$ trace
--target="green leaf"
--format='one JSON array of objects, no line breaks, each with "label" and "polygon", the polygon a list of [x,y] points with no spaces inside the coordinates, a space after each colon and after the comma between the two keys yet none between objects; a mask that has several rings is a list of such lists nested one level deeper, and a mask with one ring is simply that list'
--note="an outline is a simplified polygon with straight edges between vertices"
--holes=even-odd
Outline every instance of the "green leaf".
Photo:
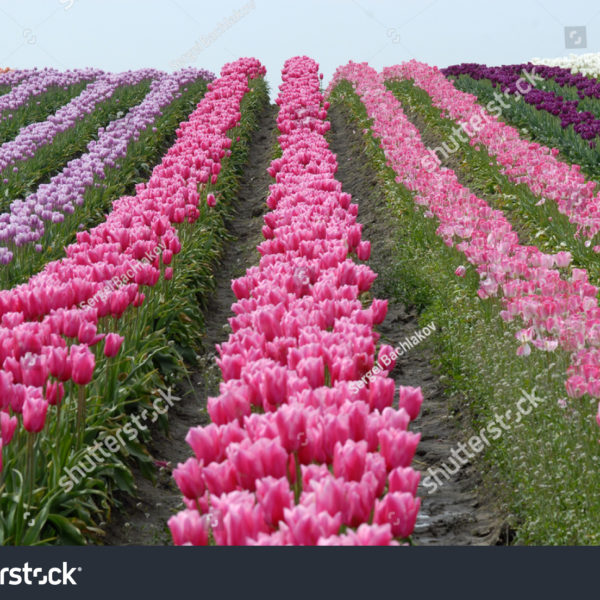
[{"label": "green leaf", "polygon": [[57,514],[49,514],[48,519],[56,528],[59,534],[61,541],[64,541],[70,544],[79,545],[85,545],[86,541],[80,530],[68,519],[61,515]]}]

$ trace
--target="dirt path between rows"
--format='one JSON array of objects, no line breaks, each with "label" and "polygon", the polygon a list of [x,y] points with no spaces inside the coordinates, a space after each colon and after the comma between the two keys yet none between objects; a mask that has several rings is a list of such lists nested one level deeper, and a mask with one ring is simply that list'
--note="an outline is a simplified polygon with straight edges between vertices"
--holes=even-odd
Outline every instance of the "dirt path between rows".
[{"label": "dirt path between rows", "polygon": [[226,244],[222,263],[215,269],[216,289],[204,314],[206,326],[199,366],[190,374],[191,385],[182,383],[176,394],[182,398],[169,413],[169,435],[154,430],[149,450],[153,458],[166,466],[160,468],[156,485],[136,472],[135,480],[138,491],[137,498],[123,497],[124,507],[113,515],[113,519],[107,528],[105,545],[171,545],[171,537],[167,525],[169,517],[184,507],[180,492],[171,475],[171,470],[193,454],[184,439],[190,427],[209,423],[209,418],[205,410],[207,397],[218,394],[220,372],[215,362],[215,345],[226,340],[229,334],[228,318],[232,316],[231,306],[235,299],[231,286],[231,280],[243,275],[248,267],[258,263],[260,256],[255,247],[263,240],[261,232],[263,216],[268,209],[265,201],[268,193],[268,187],[272,180],[266,171],[272,159],[273,148],[277,139],[276,121],[277,107],[269,104],[262,113],[258,127],[251,142],[249,162],[244,172],[235,207],[235,214],[228,227],[233,239]]},{"label": "dirt path between rows", "polygon": [[[355,130],[340,107],[332,106],[328,114],[332,124],[330,135],[331,149],[337,154],[339,167],[337,177],[359,206],[358,221],[363,224],[363,238],[371,241],[372,249],[369,265],[378,275],[372,289],[375,296],[389,301],[387,318],[378,328],[383,340],[395,347],[419,330],[416,311],[405,306],[394,296],[392,283],[393,261],[398,252],[398,240],[394,225],[395,216],[391,216],[381,186],[363,151],[362,132]],[[476,465],[469,464],[431,495],[421,482],[419,495],[422,499],[422,506],[413,537],[414,545],[493,545],[502,542],[503,520],[490,497],[481,490],[481,478]],[[432,350],[425,341],[398,359],[397,365],[391,375],[398,385],[421,386],[425,398],[421,414],[410,427],[423,435],[413,465],[422,472],[422,481],[427,470],[447,461],[458,442],[469,439],[465,429],[469,424],[451,414],[451,408],[437,374],[431,365]]]}]

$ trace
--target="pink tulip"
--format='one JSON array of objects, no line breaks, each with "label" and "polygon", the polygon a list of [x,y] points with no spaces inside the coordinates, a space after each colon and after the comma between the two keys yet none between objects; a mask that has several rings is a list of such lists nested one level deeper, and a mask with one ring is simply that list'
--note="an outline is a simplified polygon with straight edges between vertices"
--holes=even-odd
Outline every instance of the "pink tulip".
[{"label": "pink tulip", "polygon": [[384,408],[389,407],[393,404],[395,388],[394,380],[389,378],[377,377],[369,382],[369,404],[371,409],[384,410]]},{"label": "pink tulip", "polygon": [[[353,261],[370,257],[370,244],[362,238],[362,226],[357,220],[358,208],[335,177],[337,163],[324,137],[328,129],[327,108],[318,85],[318,65],[304,56],[286,62],[278,99],[281,156],[273,160],[267,172],[275,179],[269,190],[259,264],[231,283],[235,298],[229,339],[217,347],[222,378],[218,396],[208,398],[207,408],[213,424],[191,429],[186,439],[202,465],[202,479],[210,495],[196,499],[207,515],[217,545],[314,545],[328,539],[350,544],[396,544],[390,524],[367,525],[388,483],[388,471],[410,464],[419,436],[406,431],[410,418],[408,410],[393,408],[395,381],[381,374],[354,391],[357,381],[374,367],[379,334],[372,329],[386,318],[387,301],[375,300],[364,310],[361,294],[370,289],[376,275],[368,266]],[[211,153],[194,159],[195,168],[202,171],[200,183],[211,182],[218,174],[215,157],[227,155],[231,144],[218,145],[212,138],[201,141],[201,149]],[[383,343],[377,356],[384,375],[395,366],[394,349]],[[176,479],[185,495],[194,495],[205,488],[189,490],[183,464],[176,471]],[[242,117],[237,110],[228,116],[232,125]],[[408,485],[397,473],[392,477],[396,485]],[[177,204],[176,194],[168,216],[174,217]],[[358,530],[339,535],[341,525]],[[194,501],[186,497],[187,508],[195,509]],[[241,76],[240,87],[246,89],[246,78]]]},{"label": "pink tulip", "polygon": [[218,495],[230,492],[236,489],[237,485],[236,469],[230,461],[226,461],[221,463],[213,462],[203,468],[202,474],[207,488],[211,494]]},{"label": "pink tulip", "polygon": [[105,339],[104,354],[107,358],[111,358],[117,355],[125,338],[115,333],[110,333],[106,335]]},{"label": "pink tulip", "polygon": [[355,531],[349,530],[346,534],[339,536],[331,536],[327,538],[320,538],[318,544],[321,546],[381,546],[398,545],[393,539],[391,528],[389,524],[381,525],[373,525],[363,524]]},{"label": "pink tulip", "polygon": [[317,388],[324,385],[324,371],[325,365],[322,357],[306,357],[308,358],[301,359],[296,366],[296,370],[300,376],[306,377],[309,383],[312,388]]},{"label": "pink tulip", "polygon": [[185,440],[191,447],[197,459],[207,465],[222,458],[220,451],[220,440],[219,429],[215,424],[211,424],[205,427],[195,427],[189,430]]},{"label": "pink tulip", "polygon": [[12,386],[12,392],[10,398],[10,407],[14,413],[18,414],[22,413],[23,405],[27,396],[27,387],[21,384],[16,384]]},{"label": "pink tulip", "polygon": [[4,412],[0,412],[0,438],[5,447],[10,443],[14,435],[18,422],[17,418],[14,416],[10,417],[8,413]]},{"label": "pink tulip", "polygon": [[77,337],[80,344],[84,344],[88,346],[93,346],[104,338],[104,334],[97,334],[97,328],[95,324],[90,322],[82,322],[79,328]]},{"label": "pink tulip", "polygon": [[409,493],[393,492],[386,495],[384,499],[375,503],[374,523],[391,525],[392,532],[395,537],[406,538],[413,532],[420,504],[420,500]]},{"label": "pink tulip", "polygon": [[334,517],[326,513],[316,513],[314,505],[310,507],[297,506],[292,509],[284,509],[284,517],[285,521],[281,526],[282,530],[288,534],[291,544],[296,545],[305,545],[309,546],[316,545],[318,541],[321,537],[327,537],[337,533],[341,524],[341,515],[339,514]]},{"label": "pink tulip", "polygon": [[202,465],[194,458],[190,458],[184,463],[179,463],[176,469],[173,470],[173,476],[177,484],[185,497],[193,500],[203,495],[205,491],[205,485],[202,473]]},{"label": "pink tulip", "polygon": [[292,508],[294,495],[290,489],[288,479],[282,478],[277,480],[271,477],[267,477],[257,481],[256,486],[256,497],[262,509],[267,524],[273,527],[277,527],[278,523],[284,518],[284,509]]},{"label": "pink tulip", "polygon": [[63,398],[65,393],[64,386],[61,382],[52,382],[48,381],[46,385],[46,399],[49,405],[53,406],[57,406],[61,404]]},{"label": "pink tulip", "polygon": [[369,241],[361,241],[358,245],[356,250],[358,259],[364,261],[369,260],[371,252],[371,245]]},{"label": "pink tulip", "polygon": [[63,382],[67,381],[71,378],[72,370],[72,360],[67,348],[53,347],[50,352],[48,362],[49,369],[52,376],[56,377],[59,381]]},{"label": "pink tulip", "polygon": [[287,452],[294,452],[307,443],[306,420],[306,416],[305,412],[301,406],[296,406],[284,405],[277,411],[275,419],[281,443]]},{"label": "pink tulip", "polygon": [[367,450],[367,444],[365,441],[355,442],[351,440],[347,440],[343,445],[338,442],[335,447],[333,461],[333,472],[336,477],[340,477],[348,481],[360,481],[364,473]]},{"label": "pink tulip", "polygon": [[39,390],[35,388],[27,388],[27,394],[23,406],[23,425],[27,431],[31,432],[38,433],[44,428],[48,406],[47,401],[43,399]]},{"label": "pink tulip", "polygon": [[233,421],[236,419],[241,423],[245,415],[249,415],[251,410],[250,404],[246,393],[242,390],[231,390],[219,397],[209,397],[207,403],[207,409],[211,418],[216,424],[223,425]]},{"label": "pink tulip", "polygon": [[373,486],[369,483],[370,477],[359,482],[347,482],[344,484],[345,490],[345,501],[343,515],[343,523],[352,527],[356,527],[369,520],[373,510],[375,499],[375,491]]},{"label": "pink tulip", "polygon": [[380,449],[381,453],[385,459],[388,471],[400,466],[405,467],[409,466],[413,458],[416,448],[421,436],[412,432],[392,430],[387,429],[379,432],[378,436],[380,444]]},{"label": "pink tulip", "polygon": [[415,496],[416,496],[418,486],[420,478],[420,473],[414,470],[410,467],[398,467],[389,472],[389,492],[407,492]]},{"label": "pink tulip", "polygon": [[408,386],[399,386],[399,407],[405,409],[412,421],[418,416],[423,400],[423,396],[420,387],[416,388]]},{"label": "pink tulip", "polygon": [[21,363],[22,380],[25,385],[37,387],[42,387],[45,383],[48,377],[49,372],[46,357],[42,355],[35,355],[28,353],[21,358],[20,365]]},{"label": "pink tulip", "polygon": [[346,504],[346,492],[343,480],[332,478],[329,472],[320,480],[313,479],[306,485],[301,498],[301,503],[307,506],[314,505],[318,513],[325,512],[334,517],[343,514]]},{"label": "pink tulip", "polygon": [[213,193],[209,193],[206,200],[207,204],[209,207],[213,207],[216,206],[216,199],[214,194]]},{"label": "pink tulip", "polygon": [[265,533],[267,528],[260,506],[253,506],[244,502],[227,502],[226,500],[218,504],[218,511],[221,516],[217,525],[213,529],[215,540],[219,545],[238,546],[246,545],[261,533]]},{"label": "pink tulip", "polygon": [[207,521],[206,517],[201,517],[197,511],[186,509],[173,516],[169,519],[168,524],[175,545],[180,546],[184,545],[203,546],[208,545],[208,534]]},{"label": "pink tulip", "polygon": [[92,379],[95,366],[95,358],[93,353],[84,345],[72,345],[70,352],[70,356],[72,363],[72,378],[75,383],[79,385],[87,385]]}]

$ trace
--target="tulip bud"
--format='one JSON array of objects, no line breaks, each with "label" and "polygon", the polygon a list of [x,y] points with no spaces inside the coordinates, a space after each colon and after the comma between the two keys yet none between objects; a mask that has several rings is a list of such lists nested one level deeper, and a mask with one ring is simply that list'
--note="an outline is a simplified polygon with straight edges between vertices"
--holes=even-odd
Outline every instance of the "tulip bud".
[{"label": "tulip bud", "polygon": [[72,378],[75,383],[79,385],[86,385],[91,382],[95,366],[95,359],[94,355],[86,345],[73,345],[71,348],[70,354],[72,362]]},{"label": "tulip bud", "polygon": [[418,416],[423,400],[423,396],[420,387],[400,386],[399,389],[399,408],[404,408],[409,415],[411,420],[413,420]]},{"label": "tulip bud", "polygon": [[27,431],[38,433],[44,428],[48,407],[48,403],[41,397],[41,393],[38,389],[29,387],[31,388],[27,388],[27,395],[23,407],[23,425]]},{"label": "tulip bud", "polygon": [[125,338],[115,333],[110,333],[106,335],[105,341],[104,354],[107,358],[111,358],[117,355]]}]

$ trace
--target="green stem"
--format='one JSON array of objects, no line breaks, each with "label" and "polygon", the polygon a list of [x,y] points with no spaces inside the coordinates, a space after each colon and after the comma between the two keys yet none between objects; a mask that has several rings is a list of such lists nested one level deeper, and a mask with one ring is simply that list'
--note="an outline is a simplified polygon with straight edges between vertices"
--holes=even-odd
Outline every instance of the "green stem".
[{"label": "green stem", "polygon": [[86,415],[86,399],[85,386],[79,386],[78,402],[77,409],[77,429],[78,449],[82,446],[83,442],[83,438]]},{"label": "green stem", "polygon": [[34,476],[34,454],[35,432],[29,432],[27,439],[27,457],[26,461],[27,467],[27,473],[26,477],[28,492],[27,491],[28,497],[27,502],[29,508],[32,504],[33,490],[35,477]]},{"label": "green stem", "polygon": [[294,485],[295,499],[295,503],[298,504],[302,490],[302,477],[301,472],[300,463],[297,450],[294,454],[296,474],[295,487]]}]

